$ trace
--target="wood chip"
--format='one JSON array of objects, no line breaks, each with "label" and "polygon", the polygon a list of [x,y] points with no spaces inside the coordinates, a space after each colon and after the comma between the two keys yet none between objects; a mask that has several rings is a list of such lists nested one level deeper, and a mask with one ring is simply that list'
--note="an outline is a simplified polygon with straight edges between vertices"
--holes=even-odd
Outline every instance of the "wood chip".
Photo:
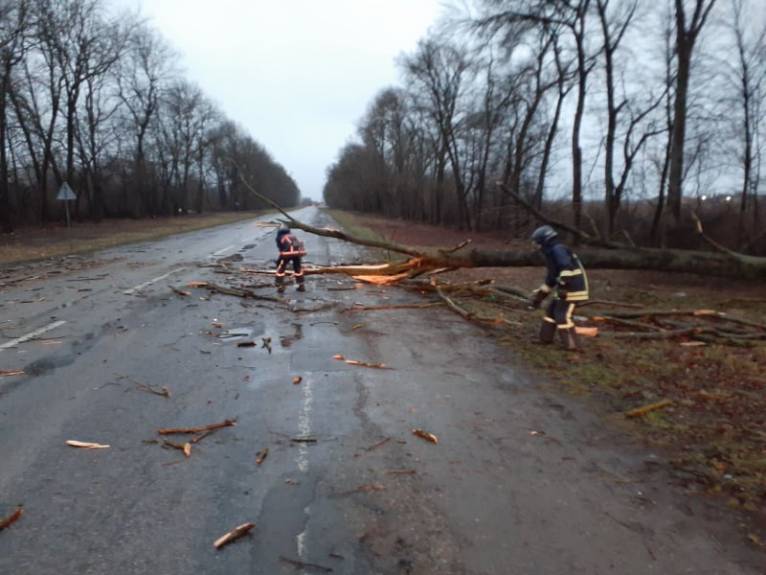
[{"label": "wood chip", "polygon": [[24,512],[22,507],[20,505],[14,512],[4,518],[0,519],[0,531],[7,528],[20,519]]},{"label": "wood chip", "polygon": [[201,281],[192,281],[187,284],[187,287],[192,288],[203,288],[207,286],[209,282]]},{"label": "wood chip", "polygon": [[0,377],[8,377],[13,376],[24,375],[26,372],[22,369],[12,369],[8,370],[0,370]]},{"label": "wood chip", "polygon": [[292,383],[295,385],[297,385],[301,383],[303,379],[301,376],[294,376],[292,379]]},{"label": "wood chip", "polygon": [[341,361],[344,361],[345,359],[345,357],[344,356],[340,354],[337,354],[333,356],[333,359]]},{"label": "wood chip", "polygon": [[575,328],[576,334],[581,336],[588,337],[595,337],[599,334],[599,327],[589,327],[579,326]]},{"label": "wood chip", "polygon": [[269,449],[267,448],[262,449],[264,450],[259,451],[256,455],[256,464],[261,465],[263,462],[267,457],[269,453]]},{"label": "wood chip", "polygon": [[89,442],[85,442],[74,440],[67,440],[66,443],[68,445],[75,448],[90,449],[105,449],[111,446],[103,444]]},{"label": "wood chip", "polygon": [[415,435],[423,439],[432,443],[437,444],[438,442],[438,437],[430,432],[425,431],[421,429],[413,429],[412,432]]},{"label": "wood chip", "polygon": [[215,549],[219,549],[228,544],[245,535],[255,527],[255,524],[248,522],[236,527],[219,538],[213,544]]},{"label": "wood chip", "polygon": [[687,342],[682,342],[681,341],[680,346],[685,347],[700,347],[705,346],[708,344],[706,342],[700,341],[685,341]]}]

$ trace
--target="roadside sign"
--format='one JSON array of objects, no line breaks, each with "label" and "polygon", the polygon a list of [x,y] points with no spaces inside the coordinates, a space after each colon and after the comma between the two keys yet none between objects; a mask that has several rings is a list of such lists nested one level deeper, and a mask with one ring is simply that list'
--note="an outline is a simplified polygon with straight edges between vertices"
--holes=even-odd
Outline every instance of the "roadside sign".
[{"label": "roadside sign", "polygon": [[56,199],[65,202],[65,207],[67,227],[70,227],[70,222],[69,201],[78,199],[77,197],[66,181],[61,186],[57,195]]},{"label": "roadside sign", "polygon": [[77,197],[66,181],[61,186],[57,195],[57,200],[76,200]]}]

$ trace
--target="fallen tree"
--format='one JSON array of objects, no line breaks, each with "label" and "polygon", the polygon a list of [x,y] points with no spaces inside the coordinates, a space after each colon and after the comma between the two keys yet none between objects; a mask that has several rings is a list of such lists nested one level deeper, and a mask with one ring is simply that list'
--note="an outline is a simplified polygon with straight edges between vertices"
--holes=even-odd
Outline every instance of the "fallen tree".
[{"label": "fallen tree", "polygon": [[[551,225],[570,234],[582,244],[577,252],[586,268],[652,270],[710,275],[721,277],[749,279],[766,279],[766,258],[756,257],[738,253],[724,248],[706,236],[699,221],[697,231],[708,243],[719,248],[715,252],[669,249],[645,248],[610,242],[549,218],[512,191],[503,187],[506,192],[541,222]],[[358,237],[337,229],[311,226],[296,219],[270,199],[260,194],[243,178],[243,183],[250,192],[276,209],[286,218],[283,222],[294,228],[316,235],[389,251],[409,256],[408,261],[376,266],[378,275],[406,274],[402,277],[412,277],[432,270],[471,267],[505,267],[538,266],[544,263],[542,257],[537,249],[527,251],[466,249],[469,242],[464,242],[452,249],[419,249],[389,241]],[[338,272],[353,275],[352,270]],[[357,275],[372,275],[366,272]]]}]

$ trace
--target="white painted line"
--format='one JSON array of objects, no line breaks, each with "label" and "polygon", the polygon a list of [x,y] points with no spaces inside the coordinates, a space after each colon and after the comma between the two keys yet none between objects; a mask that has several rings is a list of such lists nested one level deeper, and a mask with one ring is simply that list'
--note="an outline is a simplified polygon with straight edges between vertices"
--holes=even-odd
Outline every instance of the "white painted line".
[{"label": "white painted line", "polygon": [[[300,435],[304,437],[311,436],[311,418],[313,403],[313,392],[310,378],[306,378],[301,386],[303,393],[303,399],[301,413],[299,414],[298,427]],[[308,447],[306,443],[300,443],[296,457],[296,462],[299,470],[305,474],[308,470]]]},{"label": "white painted line", "polygon": [[59,320],[20,337],[0,345],[0,350],[4,350],[13,347],[37,337],[42,334],[52,330],[66,323],[67,321]]},{"label": "white painted line", "polygon": [[210,257],[216,257],[222,255],[226,252],[236,247],[235,245],[230,245],[215,252],[211,254],[210,253]]},{"label": "white painted line", "polygon": [[[298,426],[300,435],[304,437],[308,437],[312,435],[312,428],[311,424],[313,403],[313,394],[311,378],[305,378],[301,386],[303,393],[302,409],[299,415]],[[299,470],[303,473],[307,473],[309,468],[308,453],[308,445],[305,443],[301,443],[298,448],[298,452],[296,456],[296,462]],[[307,556],[307,536],[308,526],[304,530],[296,536],[296,540],[297,552],[300,559],[305,561]],[[308,516],[309,508],[307,507],[303,510]]]},{"label": "white painted line", "polygon": [[140,284],[134,287],[123,292],[126,295],[131,295],[150,285],[168,277],[174,274],[185,270],[185,267],[181,267],[155,278],[148,281]]}]

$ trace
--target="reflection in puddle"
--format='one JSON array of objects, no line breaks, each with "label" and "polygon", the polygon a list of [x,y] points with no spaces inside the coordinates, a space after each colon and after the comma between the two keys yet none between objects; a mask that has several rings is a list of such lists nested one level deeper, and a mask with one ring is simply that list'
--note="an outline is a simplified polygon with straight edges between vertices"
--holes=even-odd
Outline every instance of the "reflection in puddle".
[{"label": "reflection in puddle", "polygon": [[282,336],[280,339],[280,343],[283,348],[288,348],[294,343],[299,340],[303,338],[302,329],[302,324],[293,323],[294,333],[290,336]]}]

